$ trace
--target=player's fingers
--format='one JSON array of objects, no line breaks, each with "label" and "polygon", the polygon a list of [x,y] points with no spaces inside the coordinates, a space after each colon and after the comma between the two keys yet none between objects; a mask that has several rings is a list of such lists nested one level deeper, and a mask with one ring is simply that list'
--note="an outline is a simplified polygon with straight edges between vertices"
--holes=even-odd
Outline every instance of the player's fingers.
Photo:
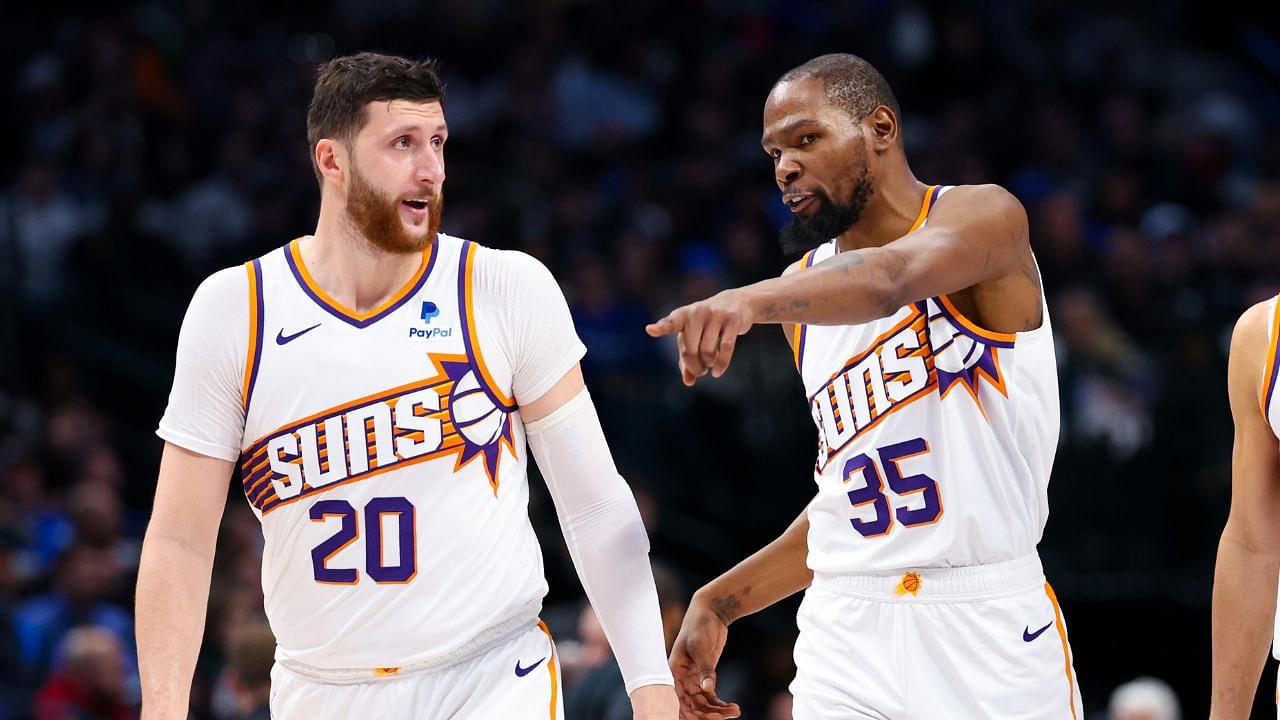
[{"label": "player's fingers", "polygon": [[720,699],[715,691],[716,681],[716,675],[713,669],[706,669],[698,673],[699,680],[698,685],[700,693],[698,693],[708,707],[719,710],[727,708],[731,705]]},{"label": "player's fingers", "polygon": [[719,346],[715,361],[711,368],[712,376],[718,378],[726,371],[735,350],[738,336],[742,333],[741,322],[735,320],[725,324],[719,339]]},{"label": "player's fingers", "polygon": [[688,369],[683,356],[680,356],[679,361],[679,365],[682,381],[686,386],[691,386],[695,383],[698,376]]},{"label": "player's fingers", "polygon": [[704,694],[699,694],[692,696],[691,707],[694,712],[703,717],[720,719],[736,716],[738,706],[724,703],[716,699],[710,698]]},{"label": "player's fingers", "polygon": [[710,369],[715,364],[719,348],[721,334],[724,327],[724,317],[717,313],[712,313],[708,317],[702,331],[702,337],[698,347],[699,359],[704,368]]},{"label": "player's fingers", "polygon": [[684,308],[679,308],[670,313],[666,316],[646,326],[646,332],[652,337],[659,337],[671,334],[681,330]]},{"label": "player's fingers", "polygon": [[[680,354],[686,368],[694,379],[705,374],[707,369],[701,360],[699,351],[706,317],[700,312],[691,311],[686,318],[685,324],[680,334]],[[693,385],[690,381],[686,380],[686,385]]]}]

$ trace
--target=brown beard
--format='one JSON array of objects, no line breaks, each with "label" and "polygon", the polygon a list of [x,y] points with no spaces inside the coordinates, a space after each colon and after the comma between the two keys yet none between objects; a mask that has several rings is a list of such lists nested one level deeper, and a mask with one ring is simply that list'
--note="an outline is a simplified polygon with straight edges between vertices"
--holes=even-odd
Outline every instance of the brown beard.
[{"label": "brown beard", "polygon": [[351,181],[346,204],[347,215],[357,231],[374,247],[381,251],[394,254],[412,254],[421,252],[435,240],[441,220],[443,207],[443,191],[438,191],[428,205],[428,232],[422,236],[413,235],[405,227],[399,216],[397,199],[378,192],[353,165]]}]

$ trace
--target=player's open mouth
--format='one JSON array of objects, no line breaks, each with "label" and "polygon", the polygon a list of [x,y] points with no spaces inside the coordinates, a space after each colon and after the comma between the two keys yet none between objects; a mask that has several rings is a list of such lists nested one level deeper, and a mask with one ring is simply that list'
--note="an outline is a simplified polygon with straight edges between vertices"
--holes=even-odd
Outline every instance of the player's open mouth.
[{"label": "player's open mouth", "polygon": [[426,217],[430,201],[425,199],[410,199],[402,201],[402,205],[415,220]]},{"label": "player's open mouth", "polygon": [[783,202],[792,213],[797,213],[812,205],[816,196],[811,193],[788,193],[783,195]]}]

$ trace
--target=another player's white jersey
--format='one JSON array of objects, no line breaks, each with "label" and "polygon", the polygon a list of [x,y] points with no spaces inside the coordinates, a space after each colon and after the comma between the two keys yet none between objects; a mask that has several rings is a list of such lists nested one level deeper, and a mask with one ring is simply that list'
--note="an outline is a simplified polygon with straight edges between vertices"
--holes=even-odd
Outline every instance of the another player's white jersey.
[{"label": "another player's white jersey", "polygon": [[[267,614],[278,641],[277,658],[327,669],[392,668],[445,660],[466,648],[536,622],[546,587],[540,550],[528,517],[527,449],[516,401],[539,398],[583,355],[562,295],[546,268],[526,254],[496,251],[440,233],[412,280],[383,306],[362,314],[345,309],[323,291],[304,266],[299,239],[241,267],[214,274],[196,294],[183,329],[173,395],[158,433],[166,440],[200,453],[237,460],[245,495],[261,522],[265,542],[262,576]],[[237,336],[233,342],[204,337],[210,332]]]},{"label": "another player's white jersey", "polygon": [[[819,492],[809,507],[809,566],[816,571],[838,573],[986,564],[1017,559],[1034,552],[1047,518],[1047,488],[1059,430],[1059,406],[1054,345],[1046,307],[1040,328],[1014,334],[988,332],[965,318],[945,295],[904,306],[889,317],[860,325],[796,327],[793,346],[820,438],[814,476]],[[930,207],[947,188],[931,187],[911,232],[924,226]],[[839,252],[834,239],[811,252],[803,259],[807,267]]]}]

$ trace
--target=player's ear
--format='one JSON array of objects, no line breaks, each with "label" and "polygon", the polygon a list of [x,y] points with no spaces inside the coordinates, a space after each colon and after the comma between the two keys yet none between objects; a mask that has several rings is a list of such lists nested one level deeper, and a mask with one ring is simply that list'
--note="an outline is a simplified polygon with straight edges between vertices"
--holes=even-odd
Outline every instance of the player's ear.
[{"label": "player's ear", "polygon": [[313,151],[315,164],[323,178],[329,183],[336,186],[344,185],[346,178],[346,172],[349,162],[349,156],[343,144],[333,139],[323,138],[318,140]]},{"label": "player's ear", "polygon": [[898,144],[900,136],[900,126],[897,118],[892,109],[884,105],[880,105],[864,120],[864,124],[870,128],[872,136],[873,149],[878,152],[882,152]]}]

